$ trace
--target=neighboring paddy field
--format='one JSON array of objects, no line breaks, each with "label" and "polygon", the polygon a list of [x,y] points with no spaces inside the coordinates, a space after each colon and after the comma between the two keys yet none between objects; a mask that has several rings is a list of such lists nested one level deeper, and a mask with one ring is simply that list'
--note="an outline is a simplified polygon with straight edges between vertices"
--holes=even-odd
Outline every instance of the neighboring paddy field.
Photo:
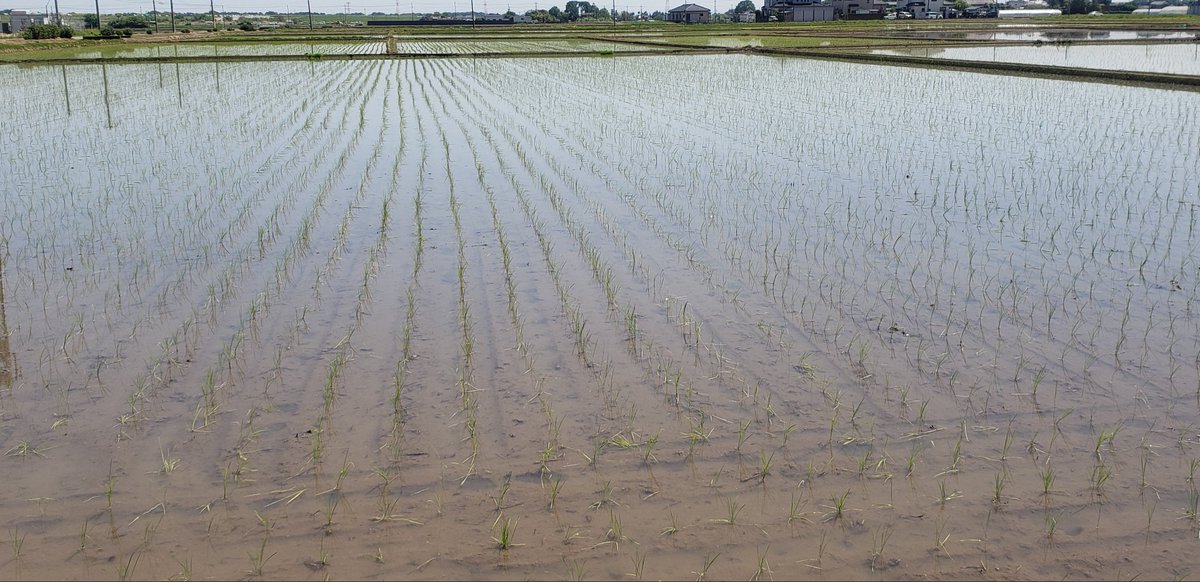
[{"label": "neighboring paddy field", "polygon": [[1131,45],[1077,45],[1008,46],[974,47],[938,47],[878,50],[877,54],[888,54],[964,60],[1019,63],[1093,69],[1139,71],[1191,75],[1200,75],[1200,43],[1183,44]]},{"label": "neighboring paddy field", "polygon": [[[259,50],[262,62],[175,62],[0,65],[12,120],[0,141],[7,187],[0,195],[0,462],[9,494],[0,499],[0,575],[5,578],[530,579],[1162,578],[1195,575],[1191,554],[1200,526],[1200,92],[750,54],[708,54],[558,58],[404,58],[384,40],[350,44],[372,60],[269,60],[307,44],[189,45],[129,48],[150,53]],[[586,38],[530,40],[530,53],[556,47],[622,44]],[[402,39],[434,48],[461,41]],[[483,49],[519,40],[476,39]]]}]

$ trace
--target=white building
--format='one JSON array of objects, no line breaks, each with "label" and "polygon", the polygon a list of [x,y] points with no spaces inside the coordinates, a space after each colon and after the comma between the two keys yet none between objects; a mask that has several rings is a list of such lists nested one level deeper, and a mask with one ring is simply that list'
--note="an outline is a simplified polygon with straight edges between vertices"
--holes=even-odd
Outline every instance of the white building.
[{"label": "white building", "polygon": [[1145,15],[1179,15],[1200,14],[1200,7],[1194,6],[1165,6],[1160,8],[1139,8],[1134,10],[1132,14]]},{"label": "white building", "polygon": [[828,0],[823,2],[816,0],[766,0],[764,7],[764,12],[775,15],[778,20],[792,22],[803,22],[853,18],[881,18],[884,11],[884,5],[882,0]]},{"label": "white building", "polygon": [[871,15],[875,15],[882,16],[885,7],[882,0],[833,0],[833,4],[839,18],[851,18],[857,16],[863,17]]},{"label": "white building", "polygon": [[13,10],[10,14],[9,32],[12,34],[20,34],[24,29],[34,25],[42,25],[48,23],[48,17],[44,14],[34,14],[19,10]]},{"label": "white building", "polygon": [[711,10],[702,6],[696,4],[688,3],[679,6],[668,11],[668,21],[672,22],[687,23],[706,23],[710,21],[711,15]]},{"label": "white building", "polygon": [[1022,18],[1052,16],[1061,16],[1063,11],[1056,9],[1026,9],[1022,10],[998,10],[998,18]]}]

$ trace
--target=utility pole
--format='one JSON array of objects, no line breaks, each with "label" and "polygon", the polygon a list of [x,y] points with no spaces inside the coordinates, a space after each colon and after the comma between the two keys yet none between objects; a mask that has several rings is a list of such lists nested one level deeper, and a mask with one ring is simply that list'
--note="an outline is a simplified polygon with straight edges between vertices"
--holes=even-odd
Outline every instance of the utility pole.
[{"label": "utility pole", "polygon": [[475,10],[474,5],[474,0],[471,0],[471,24],[472,28],[475,28],[476,24],[475,20],[476,20]]},{"label": "utility pole", "polygon": [[100,1],[96,0],[95,4],[96,8],[97,24],[97,29],[101,28],[101,15],[99,6],[99,2]]},{"label": "utility pole", "polygon": [[313,15],[311,7],[311,0],[308,0],[307,4],[308,12],[308,16],[310,28],[310,31],[314,29],[313,20]]},{"label": "utility pole", "polygon": [[175,17],[175,13],[173,4],[173,0],[170,0],[170,14],[171,32],[174,33],[176,32]]},{"label": "utility pole", "polygon": [[60,26],[62,25],[61,13],[60,13],[58,4],[58,0],[55,0],[54,4],[55,6],[56,23]]},{"label": "utility pole", "polygon": [[[152,0],[152,6],[154,19],[155,31],[156,35],[159,31],[159,14],[156,7],[156,0]],[[58,1],[56,0],[56,5]]]},{"label": "utility pole", "polygon": [[216,28],[215,11],[214,0],[210,0],[210,14],[212,26],[212,31],[215,32]]}]

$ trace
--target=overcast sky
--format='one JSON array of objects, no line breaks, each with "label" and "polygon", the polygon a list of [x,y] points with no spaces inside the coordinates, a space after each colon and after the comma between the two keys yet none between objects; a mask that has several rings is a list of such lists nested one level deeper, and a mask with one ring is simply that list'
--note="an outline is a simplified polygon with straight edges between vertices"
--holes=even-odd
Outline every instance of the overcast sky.
[{"label": "overcast sky", "polygon": [[[371,0],[359,2],[352,0],[348,3],[351,12],[376,12],[395,13],[398,8],[401,12],[469,11],[471,0],[402,0],[397,1]],[[300,12],[306,10],[306,0],[213,0],[217,11],[289,11]],[[520,13],[536,8],[545,9],[555,5],[562,8],[567,0],[475,0],[476,11],[503,12],[510,9]],[[147,12],[152,10],[152,0],[99,0],[100,10],[104,13],[127,12]],[[646,11],[663,10],[686,2],[688,0],[616,0],[617,10]],[[10,8],[37,11],[54,10],[54,0],[0,0],[0,9]],[[58,0],[58,9],[63,12],[95,12],[95,0]],[[345,11],[347,2],[334,0],[311,0],[313,12],[339,13]],[[175,10],[181,12],[202,12],[210,9],[208,0],[174,0]],[[706,7],[728,10],[737,0],[724,0],[720,2],[698,2]],[[170,0],[157,0],[159,10],[167,11]],[[612,8],[612,0],[600,0],[593,3]]]}]

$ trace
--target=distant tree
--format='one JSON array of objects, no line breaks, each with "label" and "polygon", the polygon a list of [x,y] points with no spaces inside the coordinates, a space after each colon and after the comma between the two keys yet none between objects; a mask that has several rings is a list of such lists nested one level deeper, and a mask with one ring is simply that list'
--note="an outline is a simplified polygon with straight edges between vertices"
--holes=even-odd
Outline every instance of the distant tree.
[{"label": "distant tree", "polygon": [[242,18],[237,21],[237,28],[240,30],[249,32],[257,29],[256,24],[252,21],[246,18]]},{"label": "distant tree", "polygon": [[530,10],[524,14],[535,22],[540,23],[549,23],[558,22],[558,19],[551,15],[549,11],[545,10]]},{"label": "distant tree", "polygon": [[556,6],[552,6],[546,13],[551,17],[553,22],[561,22],[564,17],[564,13]]},{"label": "distant tree", "polygon": [[[54,24],[46,24],[44,25],[34,25],[27,27],[21,31],[22,38],[29,40],[53,39],[58,38],[71,38],[72,33],[70,27],[60,27]],[[66,32],[67,36],[63,36],[64,28]]]},{"label": "distant tree", "polygon": [[84,14],[83,19],[85,28],[99,28],[99,21],[97,15],[93,14]]},{"label": "distant tree", "polygon": [[756,6],[752,0],[741,0],[735,7],[732,11],[732,13],[737,14],[748,12],[755,12]]},{"label": "distant tree", "polygon": [[572,22],[584,17],[591,15],[596,11],[596,7],[589,2],[577,0],[571,0],[566,3],[563,13],[563,20]]},{"label": "distant tree", "polygon": [[1086,14],[1092,11],[1094,5],[1088,0],[1070,0],[1066,4],[1064,11],[1065,14]]},{"label": "distant tree", "polygon": [[107,23],[114,28],[147,28],[148,24],[145,17],[140,15],[116,15]]},{"label": "distant tree", "polygon": [[970,7],[969,3],[965,0],[956,0],[952,7],[960,12],[964,12]]}]

